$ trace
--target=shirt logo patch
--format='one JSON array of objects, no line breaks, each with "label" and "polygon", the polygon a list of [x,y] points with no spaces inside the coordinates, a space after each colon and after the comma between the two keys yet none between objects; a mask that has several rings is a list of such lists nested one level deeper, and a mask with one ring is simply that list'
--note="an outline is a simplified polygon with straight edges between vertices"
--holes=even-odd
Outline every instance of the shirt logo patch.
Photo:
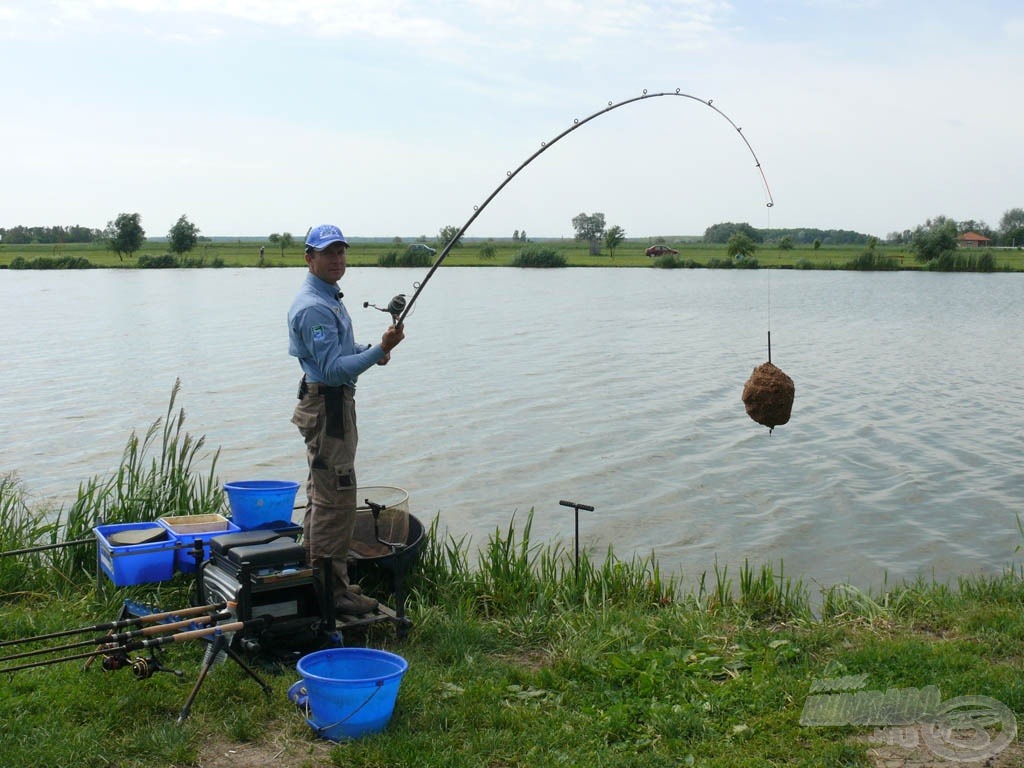
[{"label": "shirt logo patch", "polygon": [[323,341],[325,337],[325,331],[323,326],[317,325],[312,328],[312,337],[314,341]]}]

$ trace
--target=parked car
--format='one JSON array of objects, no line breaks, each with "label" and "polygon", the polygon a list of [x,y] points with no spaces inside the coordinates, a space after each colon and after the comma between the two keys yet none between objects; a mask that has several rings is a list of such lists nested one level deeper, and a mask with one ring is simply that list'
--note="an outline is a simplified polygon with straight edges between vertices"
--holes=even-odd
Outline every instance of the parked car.
[{"label": "parked car", "polygon": [[675,255],[679,255],[678,251],[667,246],[663,245],[654,245],[647,248],[645,252],[646,256],[651,257],[656,257],[668,254]]},{"label": "parked car", "polygon": [[407,248],[407,253],[411,254],[416,253],[426,253],[433,256],[437,250],[422,243],[412,243]]}]

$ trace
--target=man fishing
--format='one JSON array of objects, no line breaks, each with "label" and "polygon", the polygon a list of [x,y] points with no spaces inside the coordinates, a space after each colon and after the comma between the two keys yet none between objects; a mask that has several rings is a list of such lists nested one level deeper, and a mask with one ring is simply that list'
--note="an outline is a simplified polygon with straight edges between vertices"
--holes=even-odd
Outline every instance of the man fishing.
[{"label": "man fishing", "polygon": [[356,344],[350,317],[337,284],[346,272],[347,241],[338,226],[322,225],[310,229],[305,242],[305,258],[309,271],[289,310],[289,354],[298,358],[303,375],[292,420],[306,441],[308,468],[306,513],[303,522],[303,541],[309,563],[332,557],[335,609],[339,614],[360,615],[376,610],[378,603],[348,581],[347,558],[356,518],[357,486],[354,465],[358,439],[354,394],[358,376],[374,365],[387,365],[392,349],[404,339],[403,325],[393,325],[385,331],[378,345]]}]

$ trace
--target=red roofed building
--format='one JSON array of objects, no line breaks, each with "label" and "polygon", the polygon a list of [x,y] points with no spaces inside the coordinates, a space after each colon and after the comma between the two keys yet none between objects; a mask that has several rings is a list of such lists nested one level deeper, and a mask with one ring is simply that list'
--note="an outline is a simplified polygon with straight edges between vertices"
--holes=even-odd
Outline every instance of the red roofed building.
[{"label": "red roofed building", "polygon": [[972,231],[964,234],[958,237],[958,244],[962,247],[988,247],[991,243],[991,239]]}]

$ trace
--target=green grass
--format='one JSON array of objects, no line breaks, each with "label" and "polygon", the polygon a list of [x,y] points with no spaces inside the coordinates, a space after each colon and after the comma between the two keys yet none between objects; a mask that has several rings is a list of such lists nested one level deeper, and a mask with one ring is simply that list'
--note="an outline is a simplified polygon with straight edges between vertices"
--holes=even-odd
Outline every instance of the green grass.
[{"label": "green grass", "polygon": [[[865,246],[804,246],[782,251],[770,245],[760,245],[754,256],[759,268],[861,269],[870,268],[913,270],[921,268],[907,248],[879,245],[868,258]],[[51,245],[0,245],[0,269],[19,258],[31,264],[68,262],[81,265],[83,259],[94,268],[135,268],[142,264],[163,264],[167,243],[148,241],[140,252],[122,261],[113,253],[98,245],[69,244],[58,247]],[[564,239],[539,240],[535,246],[553,250],[565,258],[568,267],[653,267],[655,260],[643,255],[650,242],[644,240],[630,240],[617,247],[613,259],[606,250],[599,256],[592,256],[585,245]],[[222,242],[202,243],[184,257],[187,266],[212,268],[221,267],[259,267],[259,242]],[[450,252],[444,266],[513,266],[523,246],[510,240],[492,240],[493,254],[485,253],[484,242],[472,240]],[[393,261],[399,264],[407,246],[384,242],[356,243],[348,250],[349,264],[355,266],[376,266]],[[670,242],[680,253],[675,259],[681,264],[705,267],[710,263],[732,264],[724,245],[707,245],[700,243]],[[264,242],[265,264],[269,268],[305,266],[301,243],[283,251]],[[993,249],[996,270],[1024,271],[1024,249]]]},{"label": "green grass", "polygon": [[[963,579],[952,585],[917,581],[870,594],[842,585],[827,587],[817,598],[778,566],[745,564],[737,575],[716,566],[688,593],[650,557],[585,552],[577,575],[572,554],[559,544],[536,542],[531,538],[532,514],[496,530],[477,546],[433,521],[415,574],[409,608],[415,626],[403,642],[388,627],[345,639],[395,651],[410,661],[392,720],[384,734],[339,746],[317,739],[285,694],[299,675],[290,667],[260,671],[274,691],[268,696],[232,662],[213,667],[183,725],[175,721],[201,667],[202,643],[175,644],[162,654],[166,665],[184,673],[136,680],[128,670],[106,672],[73,661],[5,675],[0,693],[0,750],[4,765],[90,767],[247,765],[444,766],[868,766],[867,727],[802,727],[800,717],[814,681],[865,675],[865,691],[938,686],[944,699],[970,694],[990,696],[1024,714],[1024,685],[1018,667],[1024,652],[1024,575],[1018,566],[998,577]],[[28,511],[16,479],[0,481],[0,532],[4,550],[65,539],[60,528],[73,518],[80,528],[100,518],[144,518],[148,500],[158,497],[181,513],[202,513],[219,504],[213,457],[202,454],[174,411],[175,388],[166,414],[142,438],[131,434],[119,472],[84,485],[70,515],[58,511],[60,524],[43,522],[55,511]],[[191,579],[181,574],[163,585],[98,589],[87,561],[95,556],[92,546],[80,547],[0,560],[0,642],[112,620],[126,596],[170,609],[188,606]],[[0,657],[26,648],[0,646]]]}]

